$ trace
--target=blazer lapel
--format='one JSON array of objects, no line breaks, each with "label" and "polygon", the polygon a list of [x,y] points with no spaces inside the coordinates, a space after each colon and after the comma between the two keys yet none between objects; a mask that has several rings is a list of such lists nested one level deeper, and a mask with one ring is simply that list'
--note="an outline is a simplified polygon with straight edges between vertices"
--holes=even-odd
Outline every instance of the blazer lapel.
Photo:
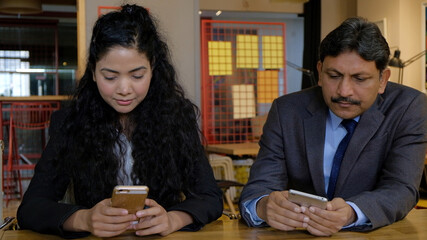
[{"label": "blazer lapel", "polygon": [[[308,107],[307,109],[312,115],[304,120],[304,136],[306,143],[306,150],[308,165],[314,188],[317,193],[321,195],[326,195],[324,182],[323,165],[323,157],[324,147],[325,131],[327,111],[326,105],[320,105],[318,101],[313,101]],[[323,98],[322,100],[319,102],[323,102]]]},{"label": "blazer lapel", "polygon": [[347,178],[349,173],[353,167],[357,162],[362,151],[377,131],[383,121],[384,117],[383,113],[378,109],[378,102],[383,98],[379,97],[377,99],[377,103],[372,106],[372,107],[362,114],[358,124],[352,137],[350,141],[342,162],[338,178],[335,192],[338,193],[345,186],[345,182]]}]

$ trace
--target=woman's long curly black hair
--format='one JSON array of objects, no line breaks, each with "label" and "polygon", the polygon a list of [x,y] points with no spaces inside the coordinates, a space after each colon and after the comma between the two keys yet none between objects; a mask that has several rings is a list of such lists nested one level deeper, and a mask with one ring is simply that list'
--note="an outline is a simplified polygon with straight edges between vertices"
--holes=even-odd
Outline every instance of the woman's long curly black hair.
[{"label": "woman's long curly black hair", "polygon": [[118,46],[133,48],[146,55],[150,62],[153,72],[150,86],[146,98],[128,115],[136,126],[130,138],[133,148],[132,154],[134,163],[131,177],[134,183],[146,185],[150,188],[149,196],[166,208],[181,201],[183,194],[187,196],[192,193],[192,188],[196,183],[195,175],[197,171],[195,162],[205,158],[204,150],[200,140],[200,132],[197,121],[199,114],[197,107],[185,98],[183,90],[176,81],[176,72],[171,64],[168,47],[161,39],[156,29],[156,24],[146,9],[136,5],[124,5],[120,11],[108,13],[98,19],[93,29],[88,61],[85,73],[78,85],[62,128],[62,134],[68,137],[60,143],[57,166],[66,172],[73,184],[76,203],[90,207],[105,198],[111,196],[113,187],[118,184],[118,171],[124,163],[114,153],[114,146],[119,142],[119,135],[122,130],[118,113],[103,100],[93,79],[93,73],[97,62],[112,48]]}]

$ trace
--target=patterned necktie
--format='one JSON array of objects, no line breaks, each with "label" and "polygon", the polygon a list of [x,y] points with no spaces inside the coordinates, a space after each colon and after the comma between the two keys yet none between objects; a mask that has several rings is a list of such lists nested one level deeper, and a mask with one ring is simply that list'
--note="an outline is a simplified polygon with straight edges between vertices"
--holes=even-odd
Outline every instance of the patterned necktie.
[{"label": "patterned necktie", "polygon": [[329,180],[329,184],[327,194],[328,199],[331,200],[333,199],[337,180],[342,160],[344,156],[346,149],[355,129],[357,125],[357,122],[352,119],[344,119],[341,123],[346,129],[347,130],[347,134],[345,136],[341,141],[337,149],[333,159],[333,163]]}]

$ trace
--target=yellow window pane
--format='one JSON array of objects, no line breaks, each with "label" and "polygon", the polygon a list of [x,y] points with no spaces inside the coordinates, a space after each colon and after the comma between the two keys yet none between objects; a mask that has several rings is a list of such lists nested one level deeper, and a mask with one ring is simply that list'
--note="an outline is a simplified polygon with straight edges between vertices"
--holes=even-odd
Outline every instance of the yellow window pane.
[{"label": "yellow window pane", "polygon": [[233,114],[233,119],[252,118],[256,116],[254,86],[250,84],[239,84],[235,85],[232,85],[232,92]]},{"label": "yellow window pane", "polygon": [[208,44],[209,76],[220,75],[232,75],[232,69],[231,62],[232,64],[231,53],[231,42],[227,41],[209,41]]},{"label": "yellow window pane", "polygon": [[279,96],[279,88],[278,84],[279,78],[279,72],[276,70],[266,70],[264,71],[257,71],[257,102],[260,103],[270,103]]},{"label": "yellow window pane", "polygon": [[237,50],[236,57],[236,67],[239,68],[258,68],[258,51],[259,53],[258,44],[258,36],[256,35],[236,35],[236,52]]},{"label": "yellow window pane", "polygon": [[262,46],[263,68],[266,69],[279,69],[284,67],[283,62],[283,61],[278,59],[283,59],[284,54],[283,47],[283,37],[281,36],[263,36],[262,39]]}]

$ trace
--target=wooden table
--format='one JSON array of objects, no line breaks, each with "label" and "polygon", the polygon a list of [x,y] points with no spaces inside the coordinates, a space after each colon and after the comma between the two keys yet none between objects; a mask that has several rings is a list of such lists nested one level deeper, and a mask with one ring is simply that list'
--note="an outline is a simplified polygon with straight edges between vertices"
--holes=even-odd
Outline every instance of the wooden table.
[{"label": "wooden table", "polygon": [[[248,228],[245,224],[238,220],[231,220],[223,216],[219,219],[207,225],[201,230],[197,232],[175,232],[165,237],[161,237],[156,235],[144,237],[136,237],[132,235],[127,235],[111,238],[118,240],[143,239],[159,239],[166,240],[170,239],[177,240],[222,240],[220,239],[228,240],[251,239],[262,240],[285,239],[313,239],[317,240],[350,239],[371,239],[398,240],[427,239],[427,209],[414,210],[414,208],[405,219],[388,226],[369,232],[359,233],[361,232],[354,232],[342,231],[335,234],[331,237],[315,237],[303,230],[289,232],[285,232],[269,228]],[[57,240],[62,238],[51,235],[45,235],[26,230],[19,230],[17,231],[4,231],[1,240],[25,240],[29,239],[36,240]],[[83,239],[89,240],[102,239],[92,236]]]},{"label": "wooden table", "polygon": [[47,95],[43,96],[24,96],[16,97],[4,96],[0,96],[0,101],[3,102],[25,101],[65,101],[70,99],[70,96],[62,95]]},{"label": "wooden table", "polygon": [[257,142],[246,142],[248,143],[243,143],[223,144],[210,144],[206,146],[206,150],[209,152],[214,153],[225,154],[242,156],[240,155],[257,155],[259,150],[259,146]]}]

